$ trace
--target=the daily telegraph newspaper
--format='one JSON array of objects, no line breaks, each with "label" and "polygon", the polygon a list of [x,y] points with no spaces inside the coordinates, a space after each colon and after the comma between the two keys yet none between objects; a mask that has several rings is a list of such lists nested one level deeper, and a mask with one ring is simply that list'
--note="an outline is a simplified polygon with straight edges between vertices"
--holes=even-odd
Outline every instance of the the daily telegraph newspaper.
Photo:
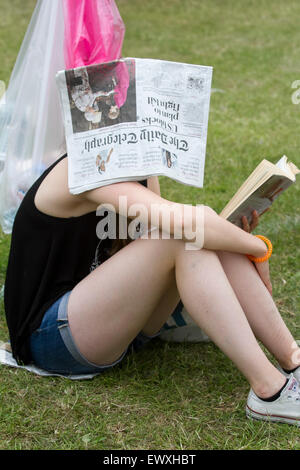
[{"label": "the daily telegraph newspaper", "polygon": [[185,184],[199,187],[203,185],[208,121],[212,74],[212,67],[149,59],[126,58],[112,62],[73,69],[58,72],[56,79],[59,87],[65,126],[66,140],[69,162],[69,189],[71,193],[76,194],[112,183],[134,180],[138,181],[154,175],[163,175]]}]

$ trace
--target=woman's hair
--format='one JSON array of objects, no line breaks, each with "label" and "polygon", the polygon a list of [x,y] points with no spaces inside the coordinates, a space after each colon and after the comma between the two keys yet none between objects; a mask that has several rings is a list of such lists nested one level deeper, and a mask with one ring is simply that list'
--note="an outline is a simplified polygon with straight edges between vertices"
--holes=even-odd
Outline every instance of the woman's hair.
[{"label": "woman's hair", "polygon": [[121,249],[128,245],[132,240],[130,239],[118,239],[113,241],[112,245],[108,252],[109,256],[110,257],[114,255],[116,253]]},{"label": "woman's hair", "polygon": [[[113,240],[110,248],[108,251],[109,256],[111,256],[121,249],[129,244],[134,238],[132,238],[128,236],[126,239],[117,239]],[[136,233],[138,237],[141,232],[142,232],[141,227],[142,227],[140,223],[139,222],[135,228],[135,235]],[[119,232],[120,216],[121,215],[117,214],[116,231],[117,235]],[[131,220],[127,218],[127,235],[128,233],[128,226]]]}]

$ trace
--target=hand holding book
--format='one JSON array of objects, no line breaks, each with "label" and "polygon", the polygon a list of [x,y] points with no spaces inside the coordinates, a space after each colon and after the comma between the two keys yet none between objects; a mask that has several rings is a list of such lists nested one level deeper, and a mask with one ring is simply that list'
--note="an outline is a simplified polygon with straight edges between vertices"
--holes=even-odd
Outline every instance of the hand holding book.
[{"label": "hand holding book", "polygon": [[[242,228],[247,232],[251,233],[257,226],[259,222],[259,215],[257,211],[255,209],[252,213],[252,218],[251,222],[249,222],[247,217],[246,216],[242,216]],[[267,210],[269,210],[268,208]]]},{"label": "hand holding book", "polygon": [[276,198],[287,188],[296,181],[296,176],[300,171],[292,162],[288,162],[286,156],[284,156],[275,164],[264,159],[251,174],[239,189],[219,215],[223,217],[241,228],[247,225],[246,221],[241,220],[246,217],[250,228],[253,223],[249,224],[254,210],[259,216],[266,212],[270,207]]}]

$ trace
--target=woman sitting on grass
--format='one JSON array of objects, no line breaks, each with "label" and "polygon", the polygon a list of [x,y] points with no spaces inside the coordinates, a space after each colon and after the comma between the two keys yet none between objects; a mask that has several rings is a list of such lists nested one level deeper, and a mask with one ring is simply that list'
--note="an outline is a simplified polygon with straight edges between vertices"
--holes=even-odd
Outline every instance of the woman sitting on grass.
[{"label": "woman sitting on grass", "polygon": [[[194,208],[182,223],[172,212],[183,213],[188,206],[164,199],[160,195],[157,178],[149,178],[147,187],[137,182],[123,182],[88,191],[79,195],[71,195],[68,189],[68,159],[64,156],[56,161],[36,182],[26,194],[15,218],[5,288],[5,307],[13,354],[19,363],[27,364],[31,362],[44,369],[61,374],[81,374],[102,372],[117,364],[124,358],[130,346],[137,347],[156,336],[181,299],[190,316],[218,347],[232,360],[248,381],[251,387],[246,407],[247,417],[300,425],[300,351],[280,315],[272,298],[268,262],[251,262],[246,254],[259,258],[266,255],[266,244],[261,240],[221,218],[209,207]],[[151,210],[156,207],[162,215],[151,238],[139,237],[117,251],[107,242],[100,243],[95,231],[100,219],[95,210],[101,204],[110,204],[121,214],[120,196],[126,196],[128,208],[137,203],[147,210],[149,226]],[[197,250],[186,249],[186,242],[197,243],[198,238],[175,238],[178,231],[193,226],[204,233],[203,246],[200,242]],[[270,362],[256,340],[261,341],[278,361],[278,368]],[[162,239],[162,220],[170,217],[170,239]],[[204,214],[203,226],[197,227],[197,215],[201,209]],[[105,243],[110,250],[110,256],[104,250]]]}]

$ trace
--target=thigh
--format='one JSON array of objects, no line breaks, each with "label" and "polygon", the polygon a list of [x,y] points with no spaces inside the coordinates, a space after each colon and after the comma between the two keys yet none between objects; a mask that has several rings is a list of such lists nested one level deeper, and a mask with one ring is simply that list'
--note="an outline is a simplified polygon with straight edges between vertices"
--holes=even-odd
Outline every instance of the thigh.
[{"label": "thigh", "polygon": [[[142,239],[137,239],[122,249],[102,264],[79,283],[73,290],[69,298],[68,311],[69,324],[75,343],[82,354],[92,363],[101,364],[109,363],[119,357],[129,344],[147,324],[153,312],[158,308],[161,313],[163,308],[158,307],[162,298],[174,280],[174,266],[177,250],[184,248],[182,240]],[[151,333],[151,326],[144,332]],[[161,322],[157,322],[161,327],[165,319]]]},{"label": "thigh", "polygon": [[[67,375],[81,374],[100,373],[104,371],[106,367],[99,367],[85,361],[76,350],[76,346],[72,342],[71,336],[67,334],[68,326],[68,322],[64,320],[65,316],[60,316],[59,312],[65,301],[71,292],[68,292],[57,300],[45,313],[39,328],[32,333],[30,337],[30,346],[32,359],[35,365],[51,373]],[[69,338],[69,342],[66,342],[66,338]]]}]

